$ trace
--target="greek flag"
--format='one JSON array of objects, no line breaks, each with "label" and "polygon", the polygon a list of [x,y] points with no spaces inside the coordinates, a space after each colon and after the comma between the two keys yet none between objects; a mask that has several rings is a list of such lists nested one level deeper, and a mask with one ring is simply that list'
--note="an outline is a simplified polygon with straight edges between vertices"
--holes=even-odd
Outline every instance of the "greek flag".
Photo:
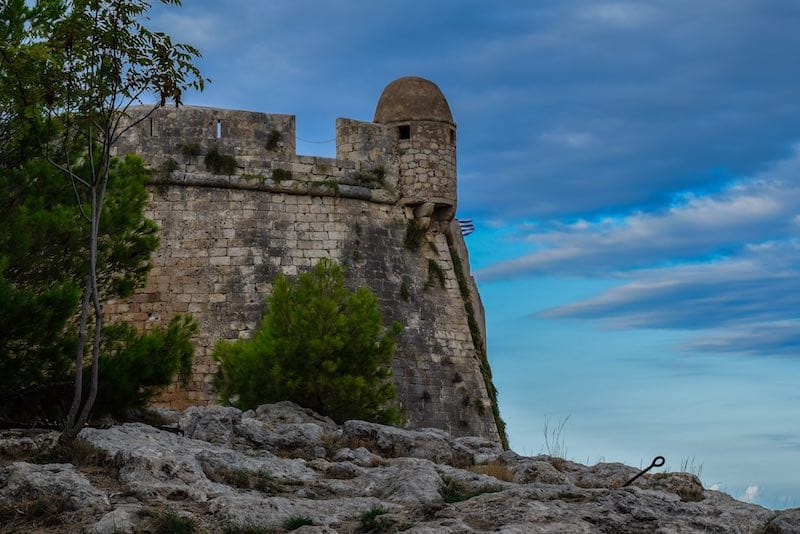
[{"label": "greek flag", "polygon": [[472,219],[465,219],[461,220],[458,220],[461,231],[463,236],[467,236],[474,232],[475,228]]}]

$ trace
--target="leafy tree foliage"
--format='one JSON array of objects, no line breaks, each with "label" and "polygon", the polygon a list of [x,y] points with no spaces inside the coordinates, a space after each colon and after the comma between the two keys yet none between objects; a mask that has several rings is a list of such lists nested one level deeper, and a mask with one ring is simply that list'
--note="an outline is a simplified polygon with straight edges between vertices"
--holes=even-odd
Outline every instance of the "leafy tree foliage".
[{"label": "leafy tree foliage", "polygon": [[[83,224],[89,228],[80,262],[86,278],[80,280],[81,296],[75,347],[73,400],[67,415],[62,440],[71,441],[87,419],[97,395],[103,320],[104,283],[120,292],[131,291],[142,272],[102,280],[98,275],[104,253],[100,239],[105,223],[107,196],[112,173],[111,146],[126,130],[150,116],[142,113],[137,121],[126,121],[127,111],[132,105],[142,104],[142,96],[155,95],[157,103],[150,108],[151,112],[170,101],[180,104],[183,90],[191,88],[202,90],[204,81],[192,62],[200,53],[189,45],[173,43],[170,37],[160,32],[153,32],[144,26],[152,3],[146,0],[7,0],[0,4],[0,121],[0,154],[15,155],[14,149],[26,146],[7,142],[21,133],[30,137],[39,155],[60,171],[73,193]],[[91,357],[88,396],[84,390],[84,352],[88,346]],[[159,0],[164,4],[180,5],[180,0]],[[124,242],[126,237],[113,234]]]},{"label": "leafy tree foliage", "polygon": [[220,364],[217,383],[223,402],[247,409],[269,402],[289,400],[328,416],[340,423],[349,419],[362,419],[390,424],[402,422],[401,414],[393,404],[397,389],[391,380],[390,362],[396,346],[395,337],[403,328],[396,322],[386,331],[375,295],[365,287],[352,292],[345,287],[343,269],[331,260],[322,259],[311,272],[301,274],[294,282],[281,275],[276,278],[272,295],[268,298],[268,308],[261,325],[251,339],[218,343],[213,356]]},{"label": "leafy tree foliage", "polygon": [[[49,419],[66,415],[65,399],[69,399],[69,376],[74,370],[73,356],[78,337],[75,321],[81,302],[80,282],[86,278],[86,266],[82,259],[89,228],[80,222],[79,208],[74,201],[74,193],[59,171],[42,159],[31,159],[14,168],[0,163],[0,210],[4,215],[4,224],[0,226],[0,404],[4,408],[1,419],[18,422],[38,417]],[[177,317],[166,330],[157,329],[145,335],[137,334],[130,326],[117,324],[104,327],[104,340],[98,373],[103,382],[99,387],[95,413],[121,413],[144,404],[158,388],[169,383],[179,370],[186,374],[191,363],[192,349],[189,338],[197,328],[189,318]],[[143,284],[150,265],[150,256],[158,243],[157,226],[143,216],[147,200],[145,184],[149,174],[140,158],[129,156],[122,160],[112,160],[108,189],[98,242],[99,282],[108,297],[124,297]],[[87,169],[76,166],[77,172],[88,173]]]},{"label": "leafy tree foliage", "polygon": [[190,376],[194,347],[190,339],[197,331],[197,324],[192,318],[178,315],[172,320],[166,329],[157,327],[145,335],[138,334],[130,324],[116,323],[105,327],[100,363],[100,385],[94,410],[123,416],[128,410],[144,407],[160,388],[169,384],[177,374],[185,382]]}]

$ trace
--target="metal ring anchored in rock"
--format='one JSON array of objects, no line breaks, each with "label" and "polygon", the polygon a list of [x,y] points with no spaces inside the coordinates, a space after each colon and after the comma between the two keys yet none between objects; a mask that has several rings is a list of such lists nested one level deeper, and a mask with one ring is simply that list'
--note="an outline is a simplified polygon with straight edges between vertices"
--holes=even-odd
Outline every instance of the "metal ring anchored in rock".
[{"label": "metal ring anchored in rock", "polygon": [[628,481],[621,487],[626,487],[653,468],[656,467],[662,467],[665,463],[665,458],[662,456],[656,456],[653,460],[649,466],[644,469]]}]

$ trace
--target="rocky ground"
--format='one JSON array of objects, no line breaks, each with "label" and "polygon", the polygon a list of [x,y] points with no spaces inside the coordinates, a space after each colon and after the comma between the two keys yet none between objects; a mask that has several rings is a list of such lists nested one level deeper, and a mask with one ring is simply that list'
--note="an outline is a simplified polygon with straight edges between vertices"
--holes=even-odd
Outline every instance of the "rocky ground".
[{"label": "rocky ground", "polygon": [[431,533],[491,531],[513,533],[800,533],[800,509],[777,512],[735,500],[724,493],[704,489],[697,477],[686,473],[661,473],[643,476],[628,488],[621,486],[639,471],[619,463],[602,463],[590,467],[548,456],[523,457],[480,438],[451,438],[439,429],[406,430],[353,420],[341,425],[288,402],[262,406],[248,413],[225,407],[191,408],[182,413],[161,413],[181,434],[137,422],[84,430],[71,452],[53,448],[59,434],[6,431],[0,435],[0,532],[88,532],[92,533],[187,532],[260,533],[269,532],[327,533],[386,532]]}]

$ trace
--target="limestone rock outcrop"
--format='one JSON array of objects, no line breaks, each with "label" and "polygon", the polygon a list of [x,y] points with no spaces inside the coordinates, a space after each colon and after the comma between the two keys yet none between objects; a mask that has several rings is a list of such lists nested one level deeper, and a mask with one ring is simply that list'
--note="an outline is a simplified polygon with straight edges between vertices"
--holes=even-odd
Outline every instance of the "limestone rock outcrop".
[{"label": "limestone rock outcrop", "polygon": [[[401,429],[360,421],[349,421],[341,425],[290,403],[280,403],[245,412],[225,407],[191,408],[175,417],[181,425],[172,432],[137,423],[85,429],[80,433],[81,446],[95,461],[78,467],[66,463],[36,464],[9,458],[12,451],[26,456],[30,438],[18,433],[0,435],[4,447],[0,462],[0,532],[24,531],[44,525],[49,532],[150,532],[167,519],[194,523],[195,532],[226,532],[285,531],[306,523],[298,532],[392,532],[431,533],[498,532],[673,533],[700,532],[737,533],[800,533],[800,509],[778,512],[738,501],[723,493],[704,489],[697,477],[687,473],[646,474],[629,487],[621,487],[638,470],[621,464],[607,463],[588,466],[549,456],[527,457],[499,449],[493,442],[473,437],[452,438],[439,429]],[[28,506],[56,499],[60,503],[46,524]]]}]

